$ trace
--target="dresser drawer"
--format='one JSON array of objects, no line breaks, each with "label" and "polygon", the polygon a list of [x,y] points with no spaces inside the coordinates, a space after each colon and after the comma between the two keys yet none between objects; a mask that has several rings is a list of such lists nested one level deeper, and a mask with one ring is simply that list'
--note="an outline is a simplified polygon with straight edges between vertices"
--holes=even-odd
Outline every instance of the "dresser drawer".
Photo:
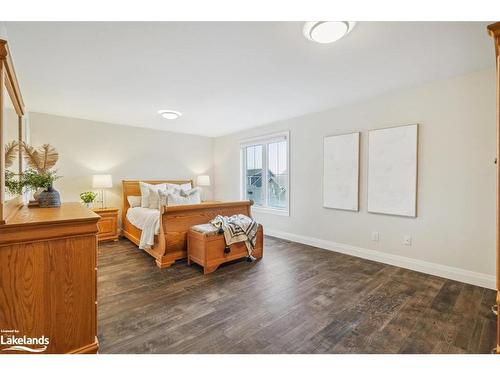
[{"label": "dresser drawer", "polygon": [[112,235],[116,233],[116,218],[112,217],[103,217],[98,223],[99,233],[99,237],[103,236]]}]

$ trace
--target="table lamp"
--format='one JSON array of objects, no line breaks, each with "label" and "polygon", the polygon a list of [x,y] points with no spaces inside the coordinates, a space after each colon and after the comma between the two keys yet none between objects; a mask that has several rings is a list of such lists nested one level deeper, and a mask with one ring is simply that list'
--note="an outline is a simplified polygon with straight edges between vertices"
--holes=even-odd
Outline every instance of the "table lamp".
[{"label": "table lamp", "polygon": [[[207,175],[201,175],[197,177],[197,186],[202,187],[206,187],[211,185],[210,181],[210,177]],[[203,189],[202,191],[202,198],[205,195]],[[202,199],[203,201],[205,200],[203,199]]]},{"label": "table lamp", "polygon": [[93,181],[92,185],[94,189],[100,189],[101,191],[101,209],[105,208],[105,193],[104,189],[111,188],[112,186],[112,176],[108,174],[109,175],[93,175]]}]

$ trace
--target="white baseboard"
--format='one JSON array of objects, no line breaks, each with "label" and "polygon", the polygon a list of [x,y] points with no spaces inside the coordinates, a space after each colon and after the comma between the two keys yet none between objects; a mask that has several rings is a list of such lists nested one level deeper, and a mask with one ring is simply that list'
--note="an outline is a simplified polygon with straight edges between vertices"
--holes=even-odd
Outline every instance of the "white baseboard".
[{"label": "white baseboard", "polygon": [[446,278],[491,289],[496,290],[496,276],[471,271],[416,259],[382,252],[378,251],[335,242],[315,238],[271,229],[265,229],[265,235],[279,238],[349,255],[400,267],[432,275]]}]

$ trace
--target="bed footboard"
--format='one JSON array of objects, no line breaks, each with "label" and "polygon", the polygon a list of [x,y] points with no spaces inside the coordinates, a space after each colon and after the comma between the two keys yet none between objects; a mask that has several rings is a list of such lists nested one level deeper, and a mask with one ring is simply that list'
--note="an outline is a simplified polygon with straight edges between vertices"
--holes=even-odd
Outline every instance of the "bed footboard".
[{"label": "bed footboard", "polygon": [[243,214],[247,216],[251,216],[251,209],[252,201],[237,201],[233,202],[206,202],[199,204],[189,205],[167,206],[162,207],[161,212],[161,221],[160,232],[158,236],[158,241],[155,240],[155,246],[147,252],[155,257],[157,266],[163,268],[171,266],[177,260],[187,258],[187,235],[190,228],[194,225],[207,223],[218,215],[229,216],[237,214]]}]

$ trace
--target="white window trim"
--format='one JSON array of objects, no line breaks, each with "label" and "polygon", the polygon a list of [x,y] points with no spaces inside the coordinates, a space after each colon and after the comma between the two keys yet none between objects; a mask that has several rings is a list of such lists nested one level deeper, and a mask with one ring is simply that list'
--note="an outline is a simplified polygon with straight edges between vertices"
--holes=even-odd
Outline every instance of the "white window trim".
[{"label": "white window trim", "polygon": [[267,205],[267,172],[268,174],[267,162],[268,144],[273,143],[285,137],[287,146],[287,183],[287,209],[279,209],[266,206],[261,206],[253,205],[252,208],[253,211],[277,215],[284,216],[290,216],[290,198],[291,194],[290,183],[291,168],[290,157],[290,131],[284,131],[246,139],[240,141],[240,199],[246,199],[246,154],[244,151],[246,147],[254,145],[263,145],[263,152],[262,161],[265,173],[263,187],[263,193]]}]

